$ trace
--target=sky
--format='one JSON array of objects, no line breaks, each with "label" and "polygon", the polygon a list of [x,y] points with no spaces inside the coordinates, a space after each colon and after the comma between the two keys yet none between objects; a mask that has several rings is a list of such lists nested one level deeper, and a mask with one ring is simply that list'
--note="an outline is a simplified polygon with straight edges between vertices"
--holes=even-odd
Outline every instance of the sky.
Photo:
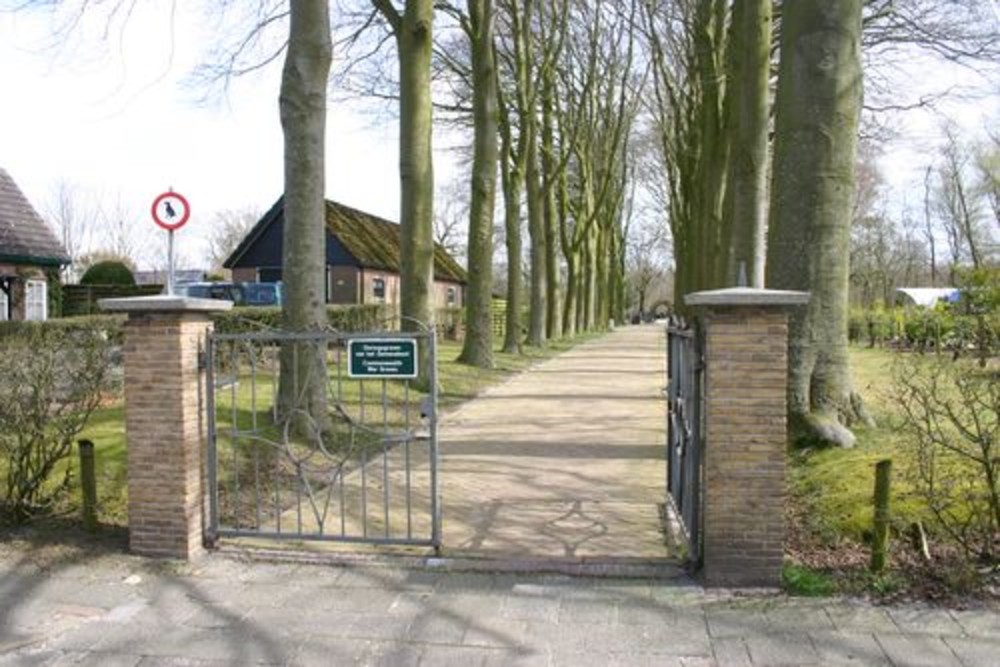
[{"label": "sky", "polygon": [[[52,206],[54,188],[60,181],[74,187],[81,197],[99,198],[106,205],[121,200],[121,208],[130,212],[145,251],[138,264],[147,269],[163,255],[166,234],[154,226],[148,210],[155,196],[172,187],[191,203],[192,219],[177,235],[183,265],[205,267],[210,226],[219,210],[267,210],[282,190],[282,141],[277,102],[281,60],[259,72],[234,81],[225,95],[217,95],[204,104],[205,88],[191,84],[191,73],[206,57],[205,45],[218,41],[220,27],[207,20],[192,0],[180,0],[173,15],[170,1],[143,0],[122,29],[106,34],[105,23],[86,14],[67,39],[51,49],[53,18],[45,11],[0,14],[0,161],[41,213]],[[331,102],[327,130],[327,197],[390,219],[398,219],[397,122],[358,105]],[[883,173],[897,203],[919,201],[924,168],[939,144],[941,122],[950,117],[969,132],[982,132],[1000,117],[998,96],[944,104],[938,113],[909,113],[892,120],[897,138],[887,146],[882,159]],[[972,71],[914,62],[899,85],[912,95],[951,81],[983,87],[984,81]],[[460,177],[461,169],[436,135],[435,175],[440,186]]]},{"label": "sky", "polygon": [[[175,15],[171,35],[167,3],[142,2],[123,32],[104,39],[99,26],[82,23],[77,38],[55,50],[46,48],[53,22],[47,12],[0,15],[0,162],[41,213],[53,199],[55,185],[62,180],[84,194],[110,201],[120,198],[124,208],[133,212],[145,246],[167,242],[147,212],[156,195],[170,188],[186,196],[192,208],[192,219],[177,235],[178,246],[191,263],[204,255],[210,223],[218,210],[268,209],[282,191],[282,138],[277,103],[281,63],[234,82],[226,94],[200,104],[206,90],[190,84],[191,72],[206,55],[202,45],[212,39],[212,27],[200,21],[201,14]],[[398,170],[396,121],[341,104],[331,104],[327,128],[327,196],[392,220],[398,219]],[[147,264],[157,253],[147,252],[139,264]],[[446,164],[438,172],[449,173]]]}]

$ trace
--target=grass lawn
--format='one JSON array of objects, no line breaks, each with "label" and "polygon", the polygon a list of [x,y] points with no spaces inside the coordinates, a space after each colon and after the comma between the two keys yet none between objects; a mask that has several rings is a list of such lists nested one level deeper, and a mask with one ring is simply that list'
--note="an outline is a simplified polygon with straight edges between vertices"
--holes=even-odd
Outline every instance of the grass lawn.
[{"label": "grass lawn", "polygon": [[851,363],[856,389],[864,396],[866,406],[876,421],[875,427],[860,426],[853,429],[858,443],[851,449],[833,448],[792,453],[790,464],[791,493],[806,505],[805,523],[824,544],[833,545],[846,538],[858,542],[865,541],[871,529],[875,463],[886,458],[894,461],[892,509],[895,525],[908,526],[918,519],[926,518],[908,492],[910,488],[905,479],[904,469],[910,455],[906,450],[904,436],[897,427],[898,418],[889,399],[893,353],[887,350],[851,347]]},{"label": "grass lawn", "polygon": [[[479,369],[457,363],[456,359],[462,349],[458,342],[440,341],[438,347],[439,410],[445,412],[468,400],[490,386],[496,384],[534,364],[557,355],[584,341],[597,337],[601,334],[585,334],[572,339],[552,341],[543,349],[525,347],[522,355],[508,354],[497,351],[495,355],[495,368],[488,370]],[[126,458],[124,412],[123,406],[119,404],[99,410],[92,415],[89,424],[80,437],[92,440],[95,444],[97,463],[99,519],[102,524],[123,526],[126,522]],[[65,511],[74,511],[79,501],[78,479],[74,476],[73,484],[64,501]],[[76,470],[77,462],[75,453],[69,460]]]},{"label": "grass lawn", "polygon": [[[864,592],[882,596],[903,595],[916,598],[960,595],[988,590],[975,575],[968,577],[970,568],[937,530],[934,518],[914,489],[915,452],[908,435],[901,428],[901,409],[891,401],[894,355],[917,353],[853,347],[850,351],[854,381],[876,423],[875,427],[854,427],[857,443],[852,449],[828,448],[792,452],[789,457],[790,501],[787,508],[792,532],[789,548],[793,560],[786,565],[785,578],[788,589],[805,595],[837,592]],[[877,576],[867,572],[873,517],[874,472],[877,461],[892,459],[890,570]],[[928,534],[933,560],[925,562],[911,543],[914,525],[919,521]]]}]

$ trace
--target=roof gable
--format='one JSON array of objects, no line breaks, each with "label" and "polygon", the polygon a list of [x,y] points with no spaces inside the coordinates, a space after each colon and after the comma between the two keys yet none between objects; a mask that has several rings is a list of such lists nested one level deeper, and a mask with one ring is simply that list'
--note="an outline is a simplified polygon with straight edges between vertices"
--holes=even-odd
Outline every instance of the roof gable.
[{"label": "roof gable", "polygon": [[[400,225],[327,199],[326,204],[326,221],[328,230],[361,267],[379,269],[396,273],[400,273]],[[276,222],[283,222],[283,196],[275,204],[250,231],[224,264],[229,269],[239,263],[243,255],[247,254],[257,242],[263,239],[268,228]],[[434,275],[435,279],[466,283],[466,272],[442,246],[435,244]]]},{"label": "roof gable", "polygon": [[0,167],[0,258],[9,261],[55,265],[67,264],[70,260],[66,251],[53,232],[39,215],[6,171]]}]

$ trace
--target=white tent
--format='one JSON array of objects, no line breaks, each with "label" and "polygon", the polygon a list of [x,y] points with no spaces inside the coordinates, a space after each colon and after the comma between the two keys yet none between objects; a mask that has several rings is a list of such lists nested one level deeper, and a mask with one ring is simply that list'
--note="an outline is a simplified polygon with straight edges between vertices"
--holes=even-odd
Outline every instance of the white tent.
[{"label": "white tent", "polygon": [[953,302],[957,300],[959,295],[959,290],[956,288],[897,288],[897,296],[897,302],[907,305],[917,305],[927,307],[932,307],[939,301]]}]

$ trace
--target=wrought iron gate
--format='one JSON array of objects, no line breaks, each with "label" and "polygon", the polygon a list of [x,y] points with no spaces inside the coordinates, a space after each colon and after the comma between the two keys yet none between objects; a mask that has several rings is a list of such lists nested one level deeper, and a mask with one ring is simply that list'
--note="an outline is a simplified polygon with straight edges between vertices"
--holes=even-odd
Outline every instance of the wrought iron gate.
[{"label": "wrought iron gate", "polygon": [[700,535],[702,420],[703,373],[704,368],[701,332],[696,324],[690,325],[678,317],[672,317],[667,328],[668,353],[667,480],[668,495],[687,535],[690,559],[697,561],[700,557]]},{"label": "wrought iron gate", "polygon": [[[441,547],[437,428],[436,341],[433,328],[416,333],[382,332],[350,334],[329,331],[302,333],[270,332],[210,335],[206,349],[209,515],[209,541],[223,536],[430,546]],[[420,363],[426,363],[426,392],[413,378]]]}]

